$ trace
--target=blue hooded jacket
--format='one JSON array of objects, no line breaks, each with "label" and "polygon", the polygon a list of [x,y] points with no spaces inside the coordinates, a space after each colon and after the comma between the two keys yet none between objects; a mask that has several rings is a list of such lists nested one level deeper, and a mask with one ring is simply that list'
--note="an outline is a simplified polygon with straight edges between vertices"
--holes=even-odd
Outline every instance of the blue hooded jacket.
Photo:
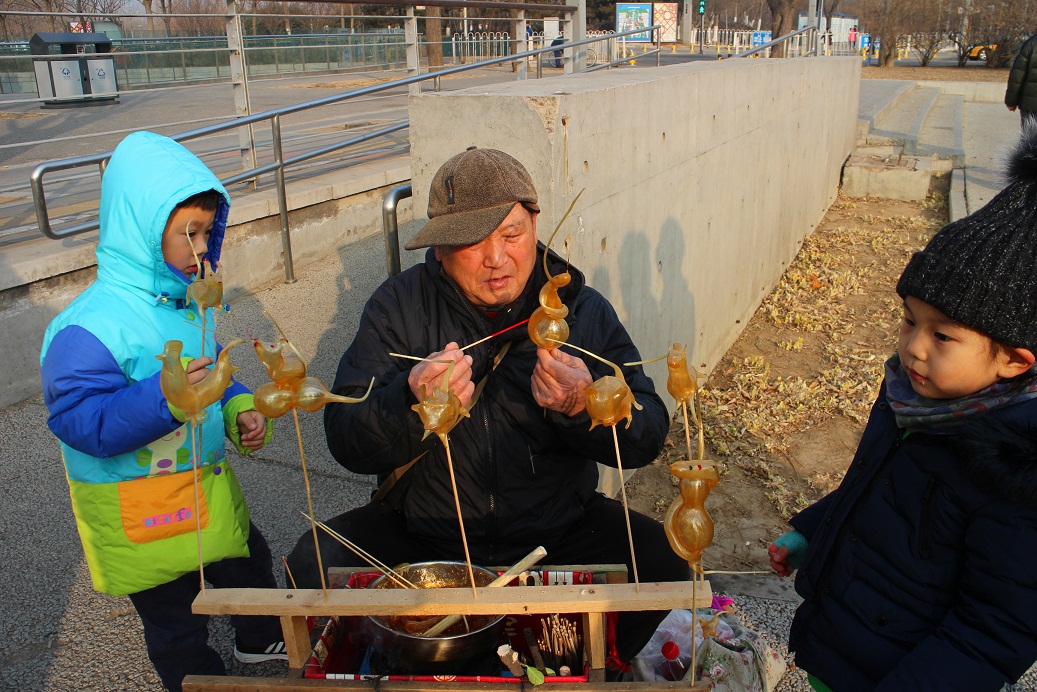
[{"label": "blue hooded jacket", "polygon": [[192,429],[172,414],[160,388],[161,363],[157,358],[168,340],[181,340],[186,358],[217,354],[210,314],[202,351],[201,310],[185,301],[190,280],[164,261],[161,236],[176,204],[198,193],[215,190],[222,195],[208,243],[207,259],[214,264],[219,258],[229,210],[229,195],[212,172],[195,156],[172,139],[141,131],[125,138],[113,154],[102,180],[97,280],[52,321],[45,334],[41,357],[44,399],[50,413],[48,425],[61,442],[76,517],[95,588],[113,594],[131,593],[169,581],[198,566],[196,528],[201,523],[206,562],[247,554],[248,513],[233,473],[224,460],[225,413],[232,423],[238,412],[254,407],[248,389],[233,382],[220,401],[212,405],[197,432],[203,496],[196,518],[192,474]]}]

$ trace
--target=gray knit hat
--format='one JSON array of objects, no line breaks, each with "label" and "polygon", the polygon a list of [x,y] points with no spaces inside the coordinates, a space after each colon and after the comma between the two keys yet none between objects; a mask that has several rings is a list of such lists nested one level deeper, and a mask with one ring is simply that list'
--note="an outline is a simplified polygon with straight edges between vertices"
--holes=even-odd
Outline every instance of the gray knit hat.
[{"label": "gray knit hat", "polygon": [[982,332],[1009,346],[1026,348],[1037,353],[1037,125],[1028,123],[1024,127],[1022,137],[1007,166],[1007,186],[983,208],[942,228],[922,251],[914,254],[899,280],[896,290],[901,297],[912,296],[935,307],[955,321]]},{"label": "gray knit hat", "polygon": [[411,250],[437,245],[460,246],[478,243],[492,233],[505,219],[516,203],[521,203],[531,211],[539,212],[537,193],[530,174],[519,161],[502,151],[471,146],[466,151],[452,157],[442,165],[435,175],[430,188],[427,216],[431,220],[406,245],[406,249]]}]

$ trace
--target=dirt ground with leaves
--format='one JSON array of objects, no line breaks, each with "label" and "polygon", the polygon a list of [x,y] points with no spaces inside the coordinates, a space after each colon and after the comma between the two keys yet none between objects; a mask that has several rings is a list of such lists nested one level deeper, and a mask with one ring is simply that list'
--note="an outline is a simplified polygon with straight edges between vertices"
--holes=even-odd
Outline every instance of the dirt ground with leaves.
[{"label": "dirt ground with leaves", "polygon": [[[805,241],[797,258],[702,386],[707,457],[718,461],[723,478],[705,503],[717,527],[714,542],[704,555],[706,569],[737,570],[767,569],[766,545],[788,529],[785,520],[838,485],[853,455],[882,378],[884,362],[894,351],[902,307],[894,286],[907,261],[947,220],[946,194],[949,178],[934,179],[928,199],[922,203],[838,197],[815,232]],[[631,508],[661,520],[678,492],[667,463],[688,458],[683,419],[678,410],[663,455],[650,466],[637,471],[626,486]]]}]

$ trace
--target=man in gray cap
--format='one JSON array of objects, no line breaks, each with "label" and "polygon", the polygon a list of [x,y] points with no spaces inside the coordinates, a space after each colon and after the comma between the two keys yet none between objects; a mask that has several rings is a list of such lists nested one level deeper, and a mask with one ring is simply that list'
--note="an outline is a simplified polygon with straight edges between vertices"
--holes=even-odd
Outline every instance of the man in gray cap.
[{"label": "man in gray cap", "polygon": [[[430,248],[424,262],[384,282],[367,302],[355,339],[341,359],[333,392],[359,397],[374,377],[372,394],[359,405],[329,405],[325,410],[326,437],[334,458],[351,472],[378,475],[381,486],[369,503],[332,519],[326,523],[387,564],[465,558],[445,449],[435,434],[427,436],[414,408],[424,393],[441,386],[448,365],[400,359],[395,353],[454,363],[448,385],[471,414],[449,432],[451,454],[471,560],[480,565],[511,565],[539,545],[546,546],[551,564],[626,563],[633,582],[623,505],[596,492],[597,462],[616,466],[612,431],[598,425],[593,431],[586,409],[586,388],[597,378],[614,373],[600,361],[534,345],[523,323],[539,304],[537,295],[544,284],[543,245],[537,241],[537,192],[523,164],[504,152],[472,147],[446,161],[432,181],[427,223],[407,245],[408,249]],[[585,283],[583,275],[555,254],[547,254],[552,276],[569,270],[573,280],[559,292],[569,311],[570,342],[618,364],[642,360],[610,303]],[[634,412],[630,427],[617,427],[624,468],[647,466],[659,455],[668,427],[667,411],[641,367],[623,367],[624,376],[642,410]],[[688,579],[688,565],[670,549],[660,522],[633,512],[630,519],[641,581],[672,581]],[[620,614],[617,626],[617,658],[628,662],[648,640],[666,611]],[[320,586],[312,539],[308,532],[299,541],[288,562],[299,587]],[[321,535],[323,566],[363,566],[361,561],[335,541]],[[462,348],[498,331],[502,333],[469,349]]]}]

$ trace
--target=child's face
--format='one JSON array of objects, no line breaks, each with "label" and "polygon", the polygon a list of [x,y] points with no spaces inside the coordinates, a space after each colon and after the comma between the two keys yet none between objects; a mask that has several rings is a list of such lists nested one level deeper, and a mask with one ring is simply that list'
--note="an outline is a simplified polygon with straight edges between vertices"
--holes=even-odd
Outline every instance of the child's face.
[{"label": "child's face", "polygon": [[176,209],[170,216],[164,230],[162,240],[162,250],[165,261],[188,277],[197,272],[199,268],[198,264],[203,260],[207,251],[208,238],[214,222],[216,211],[206,211],[200,208],[187,206]]},{"label": "child's face", "polygon": [[904,302],[904,313],[899,333],[898,352],[903,366],[910,376],[912,387],[917,394],[933,399],[952,399],[972,394],[1006,377],[1014,376],[1013,371],[1006,368],[1008,356],[990,337],[953,320],[931,305],[909,295]]}]

